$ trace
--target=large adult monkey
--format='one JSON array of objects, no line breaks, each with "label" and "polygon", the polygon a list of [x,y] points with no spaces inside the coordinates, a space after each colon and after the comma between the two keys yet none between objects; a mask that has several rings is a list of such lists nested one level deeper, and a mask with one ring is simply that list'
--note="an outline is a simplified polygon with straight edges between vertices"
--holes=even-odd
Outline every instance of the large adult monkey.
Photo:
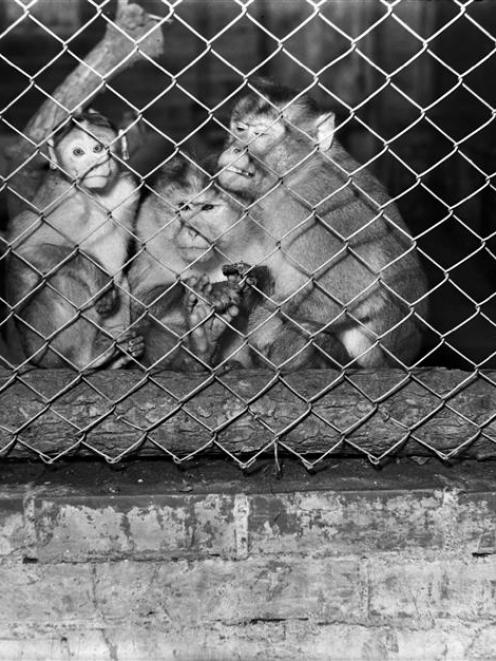
[{"label": "large adult monkey", "polygon": [[257,294],[250,285],[267,286],[268,276],[266,269],[250,269],[246,261],[260,253],[251,249],[256,226],[244,221],[244,204],[219,190],[205,170],[187,158],[178,156],[173,158],[161,168],[139,210],[136,225],[138,249],[129,273],[133,304],[133,322],[145,341],[144,364],[148,366],[185,370],[201,366],[213,365],[228,359],[248,365],[251,358],[242,349],[248,314],[257,301]]},{"label": "large adult monkey", "polygon": [[[35,365],[43,367],[71,367],[81,370],[109,364],[114,367],[119,366],[142,351],[141,339],[126,335],[129,322],[129,303],[126,299],[127,283],[124,267],[127,261],[139,195],[135,181],[129,173],[122,171],[119,162],[126,157],[125,148],[116,131],[104,116],[91,110],[79,114],[58,131],[49,145],[50,171],[31,204],[33,210],[25,210],[11,221],[7,238],[11,251],[7,265],[6,299],[13,312],[8,328],[8,343],[15,354]],[[125,352],[125,356],[116,349],[118,341]]]},{"label": "large adult monkey", "polygon": [[220,184],[227,190],[255,201],[249,212],[258,224],[249,244],[250,263],[267,265],[274,281],[271,303],[258,307],[251,317],[248,331],[251,345],[273,365],[291,368],[314,363],[318,353],[323,362],[369,367],[410,363],[418,354],[421,343],[420,319],[426,314],[426,280],[412,241],[395,206],[379,183],[371,174],[352,159],[334,138],[334,115],[321,113],[309,97],[261,80],[255,89],[241,98],[232,112],[230,128],[231,138],[218,160]]}]

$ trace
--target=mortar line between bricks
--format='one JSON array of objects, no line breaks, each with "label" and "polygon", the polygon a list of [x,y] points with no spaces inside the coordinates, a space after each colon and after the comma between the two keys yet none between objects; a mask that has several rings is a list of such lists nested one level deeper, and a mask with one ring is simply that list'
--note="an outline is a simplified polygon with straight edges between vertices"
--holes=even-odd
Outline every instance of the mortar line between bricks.
[{"label": "mortar line between bricks", "polygon": [[25,557],[36,561],[39,559],[38,548],[38,539],[36,525],[36,498],[40,490],[31,487],[27,489],[22,498],[22,505],[23,523],[25,538]]},{"label": "mortar line between bricks", "polygon": [[368,559],[363,558],[359,562],[359,568],[358,566],[360,585],[360,595],[361,611],[363,616],[368,619],[370,610],[370,588]]},{"label": "mortar line between bricks", "polygon": [[248,558],[249,549],[248,546],[248,523],[250,507],[250,501],[247,494],[236,494],[234,498],[234,504],[233,511],[235,531],[235,537],[236,559],[240,560]]}]

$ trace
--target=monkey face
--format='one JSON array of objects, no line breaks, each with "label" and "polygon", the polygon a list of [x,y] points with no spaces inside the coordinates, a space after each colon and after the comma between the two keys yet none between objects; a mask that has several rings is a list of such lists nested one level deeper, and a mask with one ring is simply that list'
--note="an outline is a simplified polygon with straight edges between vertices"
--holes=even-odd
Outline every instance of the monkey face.
[{"label": "monkey face", "polygon": [[242,214],[235,204],[231,202],[214,189],[208,189],[190,200],[181,202],[177,211],[180,222],[174,241],[177,249],[185,260],[189,262],[207,262],[215,256],[218,251],[222,251],[224,244],[228,244],[230,239],[229,230],[242,218]]},{"label": "monkey face", "polygon": [[117,135],[107,127],[95,126],[85,122],[81,126],[76,127],[63,137],[56,146],[56,157],[60,168],[65,175],[72,179],[76,180],[89,189],[99,191],[106,189],[113,181],[118,171],[118,167],[113,155],[117,148],[115,142]]},{"label": "monkey face", "polygon": [[258,158],[263,159],[284,137],[286,131],[284,123],[281,116],[276,115],[275,112],[265,112],[257,114],[248,114],[244,116],[240,116],[239,111],[234,110],[230,130],[237,143],[247,148],[248,152]]},{"label": "monkey face", "polygon": [[218,176],[218,180],[221,186],[228,190],[236,192],[244,192],[248,193],[257,191],[259,174],[255,166],[246,149],[242,143],[234,142],[225,148],[218,158],[218,167],[222,168]]},{"label": "monkey face", "polygon": [[[251,189],[256,193],[260,193],[275,183],[279,177],[284,177],[309,158],[318,150],[324,152],[330,149],[334,134],[334,113],[321,114],[319,109],[307,96],[270,84],[262,83],[259,92],[246,94],[237,104],[233,110],[230,125],[230,131],[233,138],[230,142],[246,149],[256,169],[262,171],[260,178],[262,183]],[[226,174],[220,181],[225,187],[237,191],[246,190],[247,186],[241,184],[241,179],[227,181],[229,174],[226,170]],[[237,166],[247,172],[248,167]]]}]

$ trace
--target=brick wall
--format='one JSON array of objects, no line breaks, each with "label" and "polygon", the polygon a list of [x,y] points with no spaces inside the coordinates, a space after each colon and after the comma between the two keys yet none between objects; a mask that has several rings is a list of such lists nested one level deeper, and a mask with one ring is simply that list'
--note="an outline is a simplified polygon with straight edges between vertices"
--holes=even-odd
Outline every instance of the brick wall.
[{"label": "brick wall", "polygon": [[2,659],[32,661],[83,659],[106,661],[298,659],[335,661],[348,660],[490,661],[496,645],[496,517],[495,468],[467,463],[457,468],[404,463],[388,466],[379,472],[359,462],[335,462],[327,471],[313,477],[289,465],[282,479],[272,477],[270,463],[257,474],[245,477],[221,462],[181,473],[167,464],[134,464],[119,473],[103,466],[73,465],[56,471],[33,467],[14,472],[4,481],[0,503],[0,646]]}]

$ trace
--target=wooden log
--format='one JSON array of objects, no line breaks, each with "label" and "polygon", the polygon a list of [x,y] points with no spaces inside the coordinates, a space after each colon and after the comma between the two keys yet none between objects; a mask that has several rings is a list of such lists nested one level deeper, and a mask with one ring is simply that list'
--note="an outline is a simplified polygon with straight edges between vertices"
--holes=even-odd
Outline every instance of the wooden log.
[{"label": "wooden log", "polygon": [[73,111],[82,106],[86,107],[95,96],[104,88],[107,81],[136,62],[144,54],[150,58],[158,57],[163,51],[163,39],[160,24],[149,16],[141,7],[126,0],[119,0],[115,21],[109,21],[103,38],[87,56],[40,107],[23,131],[25,137],[8,149],[9,166],[8,171],[14,172],[17,168],[21,169],[9,180],[9,186],[16,193],[10,195],[8,201],[9,218],[15,217],[34,195],[44,175],[42,167],[47,161],[40,156],[40,148],[53,129]]},{"label": "wooden log", "polygon": [[478,375],[460,370],[433,368],[417,370],[410,376],[401,370],[356,371],[345,374],[324,370],[308,370],[278,378],[270,372],[246,370],[217,375],[164,372],[154,375],[129,370],[99,372],[87,377],[63,370],[36,370],[17,377],[3,369],[0,380],[0,456],[14,458],[41,456],[47,460],[62,454],[94,452],[114,462],[129,453],[139,452],[140,456],[171,456],[182,459],[196,452],[229,453],[246,458],[246,453],[273,452],[273,441],[279,441],[282,448],[302,455],[332,453],[367,456],[373,461],[389,456],[406,455],[436,455],[446,459],[457,456],[484,458],[496,456],[496,372],[487,371]]}]

